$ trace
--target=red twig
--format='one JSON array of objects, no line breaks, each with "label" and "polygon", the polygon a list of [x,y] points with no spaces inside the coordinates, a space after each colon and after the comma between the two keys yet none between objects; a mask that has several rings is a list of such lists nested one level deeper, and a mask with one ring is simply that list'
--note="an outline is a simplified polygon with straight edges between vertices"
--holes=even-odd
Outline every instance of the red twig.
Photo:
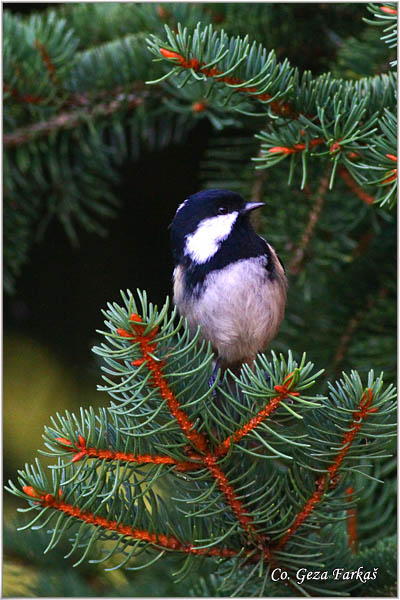
[{"label": "red twig", "polygon": [[307,224],[304,231],[299,245],[295,251],[288,266],[288,270],[295,275],[300,271],[301,265],[304,259],[305,254],[308,247],[316,225],[319,219],[325,200],[326,193],[329,185],[329,177],[325,174],[321,179],[314,204],[310,212]]},{"label": "red twig", "polygon": [[[139,345],[143,358],[133,361],[137,365],[145,363],[151,374],[151,381],[166,401],[172,415],[180,425],[183,432],[197,450],[187,452],[191,460],[196,459],[198,463],[177,461],[169,457],[130,454],[87,447],[86,441],[80,434],[76,443],[61,437],[55,439],[74,453],[73,461],[88,456],[106,459],[159,464],[175,464],[177,468],[188,469],[199,468],[200,464],[207,467],[243,529],[262,545],[262,557],[271,564],[276,565],[271,551],[264,538],[256,532],[254,524],[217,461],[220,456],[226,454],[232,442],[238,442],[275,410],[286,396],[297,396],[298,392],[292,391],[293,381],[293,373],[289,374],[285,379],[282,386],[276,385],[275,388],[279,395],[271,399],[268,405],[232,436],[219,444],[214,453],[210,452],[207,438],[198,432],[182,409],[164,377],[162,370],[164,363],[156,360],[152,355],[157,345],[156,339],[157,327],[144,336],[144,324],[138,315],[134,314],[130,316],[131,332],[119,328],[118,334]],[[53,495],[35,490],[32,486],[24,486],[23,491],[43,506],[53,508],[95,526],[99,526],[142,541],[148,542],[155,546],[182,552],[227,558],[237,556],[238,551],[225,548],[197,549],[191,544],[183,544],[173,536],[152,533],[100,517],[62,500],[62,490],[57,500]],[[327,486],[334,487],[337,483],[337,473],[356,435],[368,414],[376,412],[378,407],[370,408],[373,399],[372,391],[369,387],[359,403],[358,410],[353,412],[353,420],[348,431],[344,434],[340,450],[325,474],[315,481],[316,489],[296,517],[292,525],[280,539],[272,551],[281,550],[322,499]],[[354,514],[349,512],[349,539],[355,544]],[[260,560],[261,554],[249,551],[245,553],[251,561]]]},{"label": "red twig", "polygon": [[368,205],[374,203],[374,197],[369,194],[362,189],[353,178],[345,167],[341,167],[338,171],[339,176],[343,179],[349,188],[362,200]]},{"label": "red twig", "polygon": [[171,389],[169,387],[162,373],[164,362],[160,362],[154,359],[152,355],[156,347],[154,339],[157,334],[158,328],[154,328],[147,336],[143,336],[143,328],[145,325],[142,321],[140,316],[136,314],[132,314],[130,318],[132,332],[128,332],[122,329],[116,330],[119,336],[129,338],[134,343],[139,343],[143,358],[137,360],[133,363],[136,367],[145,362],[147,367],[151,373],[151,385],[159,390],[160,394],[167,402],[168,407],[172,415],[178,423],[186,437],[195,447],[200,452],[206,452],[208,446],[206,437],[195,429],[193,424],[184,411],[180,408],[179,403]]},{"label": "red twig", "polygon": [[396,14],[397,16],[397,10],[390,7],[385,6],[381,6],[380,8],[382,12],[384,12],[388,14]]},{"label": "red twig", "polygon": [[58,79],[56,75],[55,65],[53,64],[50,57],[44,44],[42,44],[39,40],[35,40],[34,46],[38,49],[41,55],[42,59],[51,78],[54,83],[56,83]]},{"label": "red twig", "polygon": [[343,334],[340,339],[339,345],[336,352],[333,363],[335,370],[343,360],[347,352],[350,341],[359,323],[364,311],[359,311],[355,315],[350,318],[348,322],[345,330]]},{"label": "red twig", "polygon": [[3,88],[4,92],[10,93],[13,98],[18,102],[29,104],[39,104],[44,102],[44,98],[30,94],[21,94],[14,89],[9,86],[10,85],[3,81]]},{"label": "red twig", "polygon": [[226,499],[237,519],[244,530],[248,533],[250,529],[254,533],[256,533],[252,518],[245,514],[245,510],[241,501],[237,497],[235,492],[221,468],[217,464],[217,458],[211,454],[209,454],[204,458],[204,463],[208,468],[213,477],[216,479],[219,488],[225,496]]},{"label": "red twig", "polygon": [[[348,542],[349,546],[353,553],[356,553],[358,544],[357,535],[357,513],[355,507],[347,509],[347,520]],[[346,489],[346,494],[350,502],[354,493],[354,488],[350,486]]]},{"label": "red twig", "polygon": [[70,452],[75,453],[71,461],[74,462],[81,460],[86,456],[90,458],[97,458],[101,460],[113,461],[120,460],[123,462],[130,462],[140,464],[158,464],[175,465],[176,471],[186,471],[193,470],[202,466],[192,462],[179,461],[167,456],[155,455],[155,456],[147,454],[139,455],[106,449],[102,449],[94,447],[87,447],[86,440],[79,434],[79,441],[74,443],[66,438],[60,437],[54,439],[66,447]]},{"label": "red twig", "polygon": [[[85,439],[79,434],[78,442],[74,443],[67,439],[60,437],[55,439],[74,453],[73,462],[80,460],[86,456],[94,458],[148,464],[167,464],[174,465],[177,471],[190,471],[206,466],[217,481],[218,486],[225,496],[234,513],[244,530],[253,529],[252,519],[246,515],[242,504],[238,499],[226,476],[217,463],[218,458],[226,454],[233,441],[237,442],[253,430],[268,416],[277,409],[283,399],[289,396],[298,396],[299,392],[291,391],[293,384],[293,373],[290,373],[285,379],[282,386],[276,384],[275,389],[279,394],[271,399],[267,406],[232,436],[226,439],[217,447],[213,453],[207,451],[205,457],[193,452],[189,453],[190,458],[199,462],[177,461],[170,457],[145,455],[135,455],[114,451],[87,447]],[[201,451],[205,437],[199,438],[184,413],[174,404],[169,404],[171,412],[179,423],[188,439],[190,434],[195,443],[200,439]],[[155,328],[149,335],[140,337],[140,344],[144,357],[149,350],[154,350],[156,345],[153,341],[157,332]],[[139,322],[136,315],[132,315],[131,320],[135,323],[132,327],[137,330]],[[130,338],[133,336],[124,330],[118,330],[119,335]],[[151,356],[152,362],[149,369],[158,368],[158,364]],[[150,357],[133,361],[138,366]],[[160,385],[162,378],[160,374],[157,379],[157,387],[163,389]]]},{"label": "red twig", "polygon": [[372,391],[369,387],[361,400],[357,411],[353,412],[353,422],[350,430],[344,435],[342,444],[343,448],[339,453],[332,464],[328,469],[331,479],[334,478],[356,435],[361,428],[364,420],[369,414],[377,412],[378,407],[370,408],[373,398]]},{"label": "red twig", "polygon": [[237,551],[224,548],[217,548],[197,549],[191,544],[182,544],[175,536],[151,533],[149,531],[136,528],[104,518],[87,511],[82,511],[79,507],[63,502],[61,498],[57,499],[50,494],[44,494],[37,491],[32,486],[24,486],[23,491],[28,495],[33,498],[44,507],[49,507],[53,508],[87,523],[107,529],[135,539],[150,543],[156,546],[160,546],[166,549],[199,555],[215,556],[219,557],[228,558],[238,555]]},{"label": "red twig", "polygon": [[164,362],[156,361],[152,354],[156,348],[155,338],[157,334],[157,327],[145,336],[143,333],[145,325],[138,314],[132,314],[130,318],[131,332],[118,328],[117,333],[122,337],[128,338],[133,343],[138,343],[143,357],[132,362],[135,366],[145,363],[151,374],[150,383],[158,389],[161,395],[166,401],[171,414],[179,424],[183,433],[195,448],[197,452],[190,452],[190,457],[195,458],[208,468],[214,478],[241,526],[247,533],[252,532],[258,537],[251,518],[246,513],[245,509],[221,468],[217,463],[218,457],[210,451],[208,440],[205,436],[197,431],[185,412],[181,409],[178,401],[168,384],[162,372]]},{"label": "red twig", "polygon": [[[218,81],[222,81],[229,85],[239,85],[243,83],[239,78],[229,76],[219,77],[222,73],[215,67],[205,68],[197,59],[193,58],[187,61],[184,57],[176,52],[164,48],[160,48],[160,52],[166,59],[176,59],[181,67],[187,69],[192,69],[197,72],[201,73],[210,78],[218,77]],[[285,103],[281,101],[274,101],[269,104],[275,113],[287,116],[294,116],[294,112],[289,103]],[[265,102],[269,100],[273,97],[267,93],[258,93],[257,87],[251,86],[247,87],[243,87],[237,88],[237,91],[249,94],[253,97]]]},{"label": "red twig", "polygon": [[192,111],[195,113],[200,113],[205,111],[207,107],[207,101],[204,99],[202,99],[197,101],[192,104]]},{"label": "red twig", "polygon": [[309,141],[308,144],[304,143],[298,143],[293,145],[292,147],[280,146],[273,147],[268,149],[268,153],[283,153],[288,155],[305,150],[306,148],[310,148],[324,143],[324,140],[321,138],[316,138]]},{"label": "red twig", "polygon": [[397,179],[397,168],[391,171],[391,175],[381,182],[384,183],[388,183],[393,181]]},{"label": "red twig", "polygon": [[77,110],[63,112],[54,117],[33,124],[19,129],[11,133],[7,133],[3,135],[3,142],[5,147],[15,147],[28,142],[34,138],[48,135],[52,132],[61,129],[71,129],[76,127],[88,117],[100,117],[110,115],[122,108],[134,109],[143,104],[144,98],[135,94],[124,94],[120,93],[117,97],[110,101],[101,102],[91,107],[87,106],[83,98],[72,97],[68,100],[72,105],[76,101],[78,106],[85,106],[85,112]]},{"label": "red twig", "polygon": [[308,499],[302,510],[298,513],[295,520],[293,524],[282,537],[277,544],[276,549],[278,550],[282,549],[297,530],[303,523],[311,513],[314,508],[321,500],[324,492],[325,486],[328,476],[324,475],[315,481],[316,489],[312,496]]},{"label": "red twig", "polygon": [[161,4],[158,4],[157,7],[157,13],[160,18],[161,19],[165,21],[166,19],[170,17],[170,13],[167,11],[165,9]]},{"label": "red twig", "polygon": [[[391,173],[389,177],[385,179],[382,183],[388,183],[397,179],[397,168],[393,168],[395,169],[392,169],[390,173]],[[386,154],[386,157],[393,161],[397,163],[397,156],[390,154]]]},{"label": "red twig", "polygon": [[337,455],[332,463],[327,469],[328,473],[321,476],[316,480],[315,485],[316,489],[312,496],[308,499],[302,509],[297,515],[292,525],[281,538],[276,545],[276,550],[281,550],[312,512],[317,504],[322,500],[326,487],[330,482],[333,487],[335,484],[335,479],[338,470],[350,447],[356,435],[361,428],[364,420],[369,414],[377,411],[379,407],[370,408],[373,398],[372,391],[369,387],[367,391],[363,396],[359,404],[357,411],[353,412],[353,421],[349,429],[343,437],[341,445],[342,449]]},{"label": "red twig", "polygon": [[[105,449],[98,449],[94,447],[87,447],[86,441],[80,434],[77,442],[73,443],[72,441],[62,437],[54,438],[60,443],[68,448],[74,455],[72,462],[80,460],[87,456],[93,458],[148,464],[161,464],[174,465],[177,471],[189,471],[198,469],[206,466],[216,480],[219,487],[225,496],[234,513],[244,530],[252,529],[252,519],[245,514],[243,505],[237,498],[233,488],[217,462],[218,458],[226,454],[233,442],[237,442],[257,427],[260,423],[277,409],[282,400],[289,396],[298,396],[300,392],[292,391],[293,381],[293,373],[290,373],[285,379],[282,386],[276,384],[275,389],[279,394],[271,399],[267,406],[246,424],[239,429],[234,435],[227,438],[217,446],[213,453],[207,451],[205,457],[193,452],[189,453],[190,458],[198,462],[178,461],[170,457],[145,455],[136,455]],[[141,336],[142,353],[146,353],[144,347],[149,345],[155,349],[153,341],[157,331],[153,330],[148,336]],[[176,406],[173,406],[171,412],[176,419],[182,421],[185,427],[182,431],[186,434],[188,423],[182,418],[182,414],[176,411]],[[124,330],[117,330],[122,337],[132,337],[129,333]],[[144,362],[145,358],[132,361],[138,366]],[[191,434],[193,430],[189,427]],[[137,327],[136,323],[133,327]]]},{"label": "red twig", "polygon": [[283,400],[289,396],[299,396],[299,392],[291,391],[291,388],[293,384],[293,373],[291,373],[285,378],[283,386],[275,385],[275,389],[279,394],[271,399],[267,405],[262,409],[247,423],[231,436],[230,436],[220,443],[215,450],[215,455],[218,456],[223,455],[227,453],[232,443],[236,443],[258,426],[258,425],[275,411]]}]

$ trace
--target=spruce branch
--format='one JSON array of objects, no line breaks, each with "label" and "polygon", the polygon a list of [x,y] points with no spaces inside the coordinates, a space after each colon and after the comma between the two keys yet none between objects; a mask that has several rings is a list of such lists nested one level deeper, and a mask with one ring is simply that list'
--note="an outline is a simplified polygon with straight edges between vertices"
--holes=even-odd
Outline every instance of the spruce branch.
[{"label": "spruce branch", "polygon": [[[303,188],[309,176],[309,161],[332,161],[332,188],[336,170],[343,177],[345,167],[360,188],[360,194],[366,194],[382,206],[390,208],[396,199],[396,145],[386,132],[391,118],[395,132],[396,79],[393,73],[349,81],[326,74],[315,78],[308,71],[302,75],[285,60],[280,61],[262,45],[250,42],[248,37],[232,37],[221,30],[219,22],[224,19],[230,33],[237,9],[230,7],[216,15],[213,8],[187,4],[122,6],[118,3],[114,6],[94,7],[65,7],[26,19],[4,13],[4,145],[7,164],[4,193],[25,208],[17,218],[23,223],[23,236],[14,225],[7,240],[18,237],[21,243],[6,255],[7,289],[12,290],[12,280],[18,274],[36,234],[40,235],[54,216],[58,216],[71,239],[76,241],[75,219],[91,231],[105,229],[89,214],[92,209],[109,217],[117,198],[103,202],[95,192],[98,188],[105,189],[107,197],[112,197],[113,167],[137,151],[135,139],[153,139],[165,144],[163,132],[174,128],[174,135],[182,139],[199,118],[207,118],[216,129],[247,126],[252,119],[251,134],[258,130],[258,115],[271,117],[267,129],[261,132],[262,148],[255,161],[260,169],[288,162],[288,183],[299,177]],[[64,179],[62,165],[65,148],[68,157],[73,153],[73,162],[66,167],[67,174],[74,173],[74,185]],[[145,42],[150,29],[155,34],[148,44],[159,60],[152,61]],[[376,9],[380,16],[394,18],[389,4]],[[257,10],[257,21],[268,23],[270,11]],[[88,137],[93,160],[83,154],[82,149]],[[161,84],[143,89],[144,80],[151,78]],[[32,197],[38,198],[33,212],[26,209]],[[167,40],[161,41],[164,22],[167,26]],[[15,222],[7,203],[7,221]],[[92,174],[89,186],[84,179],[88,171]],[[132,111],[140,115],[132,120]]]},{"label": "spruce branch", "polygon": [[55,96],[63,94],[62,80],[71,64],[77,47],[78,41],[72,30],[68,28],[66,22],[57,18],[55,12],[51,12],[45,17],[34,15],[25,23],[5,11],[3,24],[4,30],[4,41],[3,50],[4,54],[3,69],[5,94],[4,99],[6,106],[8,99],[13,98],[16,102],[28,105],[48,105],[54,101]]},{"label": "spruce branch", "polygon": [[374,201],[382,206],[387,205],[390,209],[395,205],[397,194],[397,163],[397,120],[394,114],[385,107],[384,113],[379,121],[379,135],[373,136],[372,143],[357,156],[355,161],[345,158],[344,164],[354,179],[362,185],[377,186],[377,195]]},{"label": "spruce branch", "polygon": [[[248,38],[229,38],[222,30],[219,34],[211,25],[201,28],[200,23],[191,35],[186,27],[179,26],[176,33],[166,26],[167,42],[154,35],[147,40],[149,49],[158,59],[167,62],[172,68],[153,84],[186,71],[185,85],[192,78],[196,81],[205,81],[210,78],[214,83],[210,92],[210,97],[220,82],[222,89],[226,87],[230,90],[227,97],[230,101],[235,91],[264,104],[270,105],[272,112],[293,122],[300,118],[308,120],[321,119],[321,110],[325,106],[326,115],[335,114],[336,120],[335,129],[338,133],[340,122],[345,137],[349,137],[359,123],[362,117],[372,118],[371,125],[376,112],[382,112],[384,107],[388,105],[394,106],[395,100],[394,77],[390,75],[382,75],[357,81],[347,81],[333,78],[329,73],[313,79],[310,73],[306,71],[300,80],[297,70],[289,65],[288,60],[278,64],[272,50],[268,55],[263,46],[249,43]],[[291,103],[282,101],[290,98]]]},{"label": "spruce branch", "polygon": [[[302,236],[301,240],[292,257],[288,267],[289,271],[290,272],[295,275],[299,272],[308,246],[310,242],[315,227],[318,221],[321,210],[322,210],[329,184],[329,174],[327,173],[320,179],[319,186],[316,193],[316,198],[310,212],[307,224]],[[310,193],[307,188],[304,192]]]},{"label": "spruce branch", "polygon": [[[396,2],[388,2],[379,4],[370,3],[367,7],[370,12],[374,15],[375,20],[368,19],[364,19],[364,21],[371,25],[385,27],[383,31],[384,35],[380,38],[391,48],[397,47],[397,15],[398,11]],[[397,62],[396,60],[391,62],[391,66],[396,66]]]},{"label": "spruce branch", "polygon": [[[343,461],[346,456],[357,433],[361,428],[364,420],[368,415],[377,411],[378,407],[371,408],[373,397],[372,390],[368,388],[361,400],[358,406],[358,411],[353,412],[353,421],[348,428],[348,432],[343,435],[341,446],[342,448],[328,467],[328,475],[324,475],[318,478],[315,483],[315,491],[305,504],[284,536],[281,537],[277,545],[277,550],[281,550],[303,524],[321,500],[326,490],[328,484],[331,489],[337,485],[336,475]],[[349,491],[347,487],[346,493]]]},{"label": "spruce branch", "polygon": [[[250,581],[260,569],[284,568],[293,573],[304,560],[312,560],[315,526],[337,522],[336,511],[343,511],[340,521],[349,522],[348,475],[365,457],[382,459],[392,427],[393,387],[383,389],[382,377],[376,378],[370,372],[366,388],[355,371],[331,387],[329,398],[307,395],[317,376],[311,363],[272,355],[272,362],[260,354],[253,370],[245,366],[240,377],[235,377],[238,397],[225,377],[214,384],[218,403],[208,385],[213,354],[196,336],[192,340],[182,319],[176,324],[174,311],[168,314],[168,302],[159,310],[147,301],[146,293],[138,293],[140,307],[130,292],[122,294],[124,305],[110,304],[105,314],[108,331],[103,333],[107,341],[94,349],[105,360],[103,389],[113,398],[109,408],[82,410],[79,418],[71,414],[59,415],[45,431],[46,454],[57,459],[50,469],[51,482],[39,461],[19,472],[19,487],[10,482],[7,490],[27,501],[35,515],[28,526],[52,527],[48,550],[57,544],[66,529],[76,525],[71,552],[84,548],[76,564],[90,556],[90,549],[98,540],[113,540],[112,550],[103,557],[121,553],[120,567],[144,551],[149,555],[148,565],[169,552],[195,557],[217,558],[230,563],[231,576],[243,568]],[[323,533],[316,548],[328,560],[330,543]],[[172,502],[165,503],[172,489],[176,490]],[[349,551],[354,549],[354,538],[349,539]]]},{"label": "spruce branch", "polygon": [[[290,81],[293,76],[293,70],[286,60],[281,66],[277,62],[273,50],[267,55],[265,49],[253,42],[251,46],[247,39],[229,38],[222,30],[219,35],[210,24],[202,32],[200,23],[191,35],[178,24],[178,32],[174,33],[167,25],[165,27],[169,43],[165,44],[160,39],[153,35],[148,41],[150,51],[158,57],[161,55],[164,59],[178,65],[162,77],[159,81],[176,74],[181,69],[197,80],[204,81],[209,78],[218,83],[223,83],[230,91],[227,99],[232,98],[235,91],[242,93],[251,98],[256,98],[259,102],[269,104],[272,110],[280,114],[292,114],[292,108],[280,100],[287,93],[291,86]],[[212,94],[212,87],[208,93]]]},{"label": "spruce branch", "polygon": [[[65,129],[72,129],[82,124],[86,124],[88,119],[99,117],[107,117],[119,110],[133,110],[142,105],[148,95],[142,91],[138,93],[134,86],[132,92],[128,93],[120,87],[113,91],[110,95],[112,99],[95,103],[82,95],[78,97],[74,96],[69,97],[66,101],[67,105],[77,106],[76,110],[61,112],[53,118],[28,125],[9,133],[4,134],[3,138],[3,142],[5,146],[10,148],[26,144],[39,137],[46,137]],[[84,110],[79,110],[79,106],[84,107]]]},{"label": "spruce branch", "polygon": [[[6,12],[4,20],[4,126],[5,198],[6,243],[5,278],[7,291],[13,292],[15,279],[27,258],[29,248],[43,233],[54,217],[60,221],[72,243],[77,244],[77,224],[101,234],[106,233],[101,219],[113,217],[118,201],[113,188],[117,180],[116,168],[128,157],[136,157],[138,144],[144,148],[167,143],[185,136],[190,126],[187,119],[177,116],[168,117],[166,108],[160,107],[160,90],[144,88],[144,78],[155,71],[144,45],[143,36],[139,32],[77,52],[79,39],[67,20],[52,11],[25,20]],[[162,121],[162,135],[154,135]]]},{"label": "spruce branch", "polygon": [[[211,24],[202,28],[199,23],[192,33],[179,24],[175,32],[165,25],[167,40],[163,41],[155,35],[148,39],[149,50],[161,60],[168,62],[169,69],[160,78],[148,83],[160,83],[168,79],[178,88],[188,86],[187,99],[193,91],[192,85],[202,83],[207,104],[223,107],[251,116],[269,116],[273,119],[266,130],[255,136],[262,140],[261,155],[254,159],[258,163],[257,168],[267,168],[275,165],[290,155],[289,185],[296,167],[297,156],[301,157],[301,189],[305,185],[307,178],[307,164],[309,158],[328,157],[333,164],[329,188],[333,186],[338,165],[346,165],[353,173],[358,172],[356,179],[362,186],[367,184],[362,175],[363,162],[352,163],[350,158],[361,153],[361,158],[369,157],[369,148],[374,146],[385,126],[382,121],[384,110],[394,118],[390,111],[396,107],[395,77],[385,74],[353,81],[333,78],[329,73],[315,78],[307,71],[300,79],[297,69],[291,67],[287,61],[278,64],[272,50],[268,55],[263,46],[248,42],[248,38],[229,38],[224,31],[216,32]],[[389,199],[378,194],[376,202],[385,204]],[[386,178],[368,184],[390,183],[394,179]],[[263,112],[257,112],[256,103],[261,103]],[[393,200],[393,189],[388,196]],[[203,109],[207,115],[207,106],[203,105]],[[319,146],[326,146],[314,151]]]},{"label": "spruce branch", "polygon": [[345,167],[341,167],[338,172],[339,176],[343,179],[349,188],[362,200],[368,205],[374,203],[375,200],[374,197],[369,194],[362,189],[351,176]]}]

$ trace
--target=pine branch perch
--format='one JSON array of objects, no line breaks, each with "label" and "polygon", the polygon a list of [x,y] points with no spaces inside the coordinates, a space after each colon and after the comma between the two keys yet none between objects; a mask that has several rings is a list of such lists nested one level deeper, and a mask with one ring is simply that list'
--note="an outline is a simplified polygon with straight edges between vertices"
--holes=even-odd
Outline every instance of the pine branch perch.
[{"label": "pine branch perch", "polygon": [[[174,313],[167,315],[168,302],[160,311],[147,303],[145,294],[140,294],[142,308],[139,312],[129,292],[123,308],[113,304],[106,313],[110,333],[105,334],[111,345],[95,349],[107,360],[107,388],[115,400],[121,395],[120,406],[114,403],[96,417],[91,409],[81,415],[81,422],[68,413],[45,432],[47,454],[60,457],[57,468],[52,470],[53,486],[49,485],[40,463],[19,473],[22,490],[10,482],[8,490],[27,501],[39,513],[32,523],[43,517],[47,525],[56,513],[60,515],[50,546],[56,543],[56,533],[69,518],[88,527],[86,535],[93,540],[101,534],[111,537],[117,545],[129,546],[124,563],[143,547],[189,555],[237,561],[237,565],[263,564],[269,569],[282,568],[293,574],[295,567],[289,556],[301,558],[303,545],[298,542],[311,533],[321,511],[328,517],[331,503],[342,497],[351,533],[348,542],[349,550],[355,549],[353,515],[348,508],[346,465],[357,460],[361,431],[372,440],[367,449],[370,457],[378,456],[383,438],[375,435],[383,426],[387,434],[388,417],[393,413],[391,386],[383,392],[381,379],[374,380],[371,373],[366,389],[355,374],[338,385],[339,404],[332,391],[330,402],[304,395],[317,376],[309,363],[273,359],[272,365],[260,356],[253,371],[246,368],[236,383],[242,388],[241,416],[234,418],[227,412],[209,412],[207,408],[212,398],[208,383],[211,353],[195,340],[191,340],[183,323],[174,325]],[[177,477],[188,520],[183,531],[172,508],[165,508],[161,495],[157,499],[151,487],[162,477]],[[306,464],[312,456],[310,471],[302,475],[304,488],[300,494],[296,487],[298,464]],[[290,496],[282,495],[278,472],[292,489]],[[274,458],[288,461],[286,475],[270,460]],[[315,426],[323,413],[325,430],[317,435]],[[233,407],[237,402],[228,386],[224,391]],[[190,523],[196,514],[197,527],[204,530],[195,534]],[[284,443],[285,454],[273,447],[274,441]],[[201,377],[194,389],[183,382]],[[251,473],[260,461],[262,466],[255,479]],[[150,514],[142,499],[143,493],[152,506]],[[274,507],[283,503],[285,507],[280,515]],[[298,423],[307,428],[301,435],[298,431]],[[85,533],[81,529],[73,548]],[[220,437],[226,427],[230,429],[229,435]],[[258,398],[258,409],[254,407],[252,398]],[[263,469],[267,477],[260,487]],[[223,380],[216,389],[224,390]],[[276,421],[284,428],[275,430]],[[79,562],[87,555],[89,544]],[[271,380],[267,384],[265,368]],[[347,401],[343,406],[344,389]]]},{"label": "pine branch perch", "polygon": [[74,110],[69,112],[65,111],[47,120],[41,121],[19,129],[11,133],[5,133],[3,137],[3,142],[6,147],[16,147],[30,142],[39,137],[44,137],[61,130],[72,129],[86,122],[88,118],[104,117],[108,117],[119,110],[133,110],[144,104],[147,94],[138,95],[137,93],[128,93],[120,88],[110,95],[111,97],[115,96],[115,99],[94,104],[92,99],[85,98],[84,95],[79,97],[71,96],[65,103],[71,105],[85,107],[85,111]]}]

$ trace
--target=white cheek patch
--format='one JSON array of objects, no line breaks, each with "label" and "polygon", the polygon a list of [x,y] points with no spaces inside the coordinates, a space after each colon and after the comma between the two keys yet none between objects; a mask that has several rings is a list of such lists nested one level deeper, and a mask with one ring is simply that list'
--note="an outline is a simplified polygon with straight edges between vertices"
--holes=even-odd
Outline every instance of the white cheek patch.
[{"label": "white cheek patch", "polygon": [[201,222],[193,233],[186,236],[185,254],[190,256],[193,261],[202,264],[211,259],[218,250],[220,245],[229,235],[238,216],[238,212],[237,211],[224,215],[220,215],[206,219]]}]

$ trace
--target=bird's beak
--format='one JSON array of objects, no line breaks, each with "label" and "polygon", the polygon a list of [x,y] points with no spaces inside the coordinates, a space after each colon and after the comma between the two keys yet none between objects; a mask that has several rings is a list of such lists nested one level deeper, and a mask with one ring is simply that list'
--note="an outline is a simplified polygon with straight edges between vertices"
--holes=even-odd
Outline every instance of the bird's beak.
[{"label": "bird's beak", "polygon": [[262,202],[247,202],[245,206],[242,210],[241,212],[244,214],[245,214],[253,210],[263,206],[266,205]]}]

